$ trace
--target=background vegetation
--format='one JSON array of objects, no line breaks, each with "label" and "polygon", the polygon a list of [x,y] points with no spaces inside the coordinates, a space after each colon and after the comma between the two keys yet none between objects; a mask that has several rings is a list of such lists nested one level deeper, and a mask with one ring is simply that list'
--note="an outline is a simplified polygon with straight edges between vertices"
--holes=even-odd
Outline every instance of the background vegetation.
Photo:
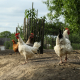
[{"label": "background vegetation", "polygon": [[[30,9],[26,9],[25,12],[25,14],[24,14],[27,19],[29,18],[33,19],[31,18],[35,18],[35,22],[37,19],[40,20],[45,19],[45,23],[44,38],[44,48],[50,48],[51,49],[52,47],[52,50],[55,45],[55,36],[59,35],[58,34],[59,27],[60,28],[65,29],[63,28],[68,27],[70,29],[70,33],[69,37],[72,45],[73,47],[73,49],[80,49],[80,44],[79,46],[80,42],[80,0],[47,0],[43,2],[44,4],[45,6],[46,4],[48,11],[49,9],[49,13],[47,13],[47,16],[43,16],[40,18],[38,18],[37,14],[37,10],[35,10],[35,8]],[[7,46],[6,45],[7,50],[8,48],[11,49],[12,47],[12,39],[16,40],[14,35],[16,34],[14,33],[12,33],[8,31],[5,31],[0,33],[0,38],[6,37],[11,39],[10,42],[6,42]],[[18,32],[22,34],[21,35],[22,39],[24,39],[23,26],[19,26],[18,24]],[[64,20],[62,23],[61,21],[60,23],[59,18],[63,18]],[[34,20],[32,23],[33,23],[33,26],[35,26],[34,24]],[[46,18],[47,17],[49,18]],[[5,43],[4,44],[5,46]],[[47,46],[48,44],[48,47]]]}]

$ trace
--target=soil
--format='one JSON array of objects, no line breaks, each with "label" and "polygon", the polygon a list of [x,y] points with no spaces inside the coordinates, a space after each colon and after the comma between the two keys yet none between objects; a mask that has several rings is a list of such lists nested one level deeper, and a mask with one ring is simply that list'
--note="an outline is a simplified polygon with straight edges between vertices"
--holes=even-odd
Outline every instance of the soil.
[{"label": "soil", "polygon": [[[31,58],[27,61],[29,62],[24,65],[21,64],[24,62],[24,58],[21,54],[20,56],[19,53],[16,53],[12,50],[10,50],[0,51],[0,80],[80,80],[80,50],[76,50],[70,53],[72,54],[68,55],[68,60],[67,62],[62,64],[58,64],[59,62],[59,57],[55,54],[54,50],[47,49],[46,51],[45,49],[43,54],[35,54],[34,57]],[[64,60],[64,57],[63,58]]]}]

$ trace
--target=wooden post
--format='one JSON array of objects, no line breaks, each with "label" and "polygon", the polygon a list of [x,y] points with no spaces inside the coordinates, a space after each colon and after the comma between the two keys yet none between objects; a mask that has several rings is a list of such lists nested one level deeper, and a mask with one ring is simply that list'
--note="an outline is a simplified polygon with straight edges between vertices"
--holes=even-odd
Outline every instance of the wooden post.
[{"label": "wooden post", "polygon": [[29,36],[30,35],[30,31],[31,21],[30,20],[32,19],[28,18],[27,21],[27,36],[26,34],[27,38],[27,41]]},{"label": "wooden post", "polygon": [[36,29],[35,21],[35,17],[34,20],[34,27],[33,25],[34,29],[33,31],[34,35],[34,43],[36,40],[36,31],[35,27]]},{"label": "wooden post", "polygon": [[[30,32],[33,32],[33,13],[32,15],[31,23],[32,31]],[[33,12],[33,1],[32,3],[32,14]]]},{"label": "wooden post", "polygon": [[42,35],[41,39],[41,43],[40,54],[43,54],[43,50],[44,42],[44,20],[43,18],[42,23],[41,29],[42,27],[41,33]]},{"label": "wooden post", "polygon": [[26,36],[26,40],[28,40],[28,25],[29,27],[28,18],[27,20],[27,27]]},{"label": "wooden post", "polygon": [[35,22],[36,28],[36,41],[38,41],[38,28],[37,21],[37,17]]},{"label": "wooden post", "polygon": [[24,18],[24,39],[25,43],[27,38],[26,37],[26,18]]}]

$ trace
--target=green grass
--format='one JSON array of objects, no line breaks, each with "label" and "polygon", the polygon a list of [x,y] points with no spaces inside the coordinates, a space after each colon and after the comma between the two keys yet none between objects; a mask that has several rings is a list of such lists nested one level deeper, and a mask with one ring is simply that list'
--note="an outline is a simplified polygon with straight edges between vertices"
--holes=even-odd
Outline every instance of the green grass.
[{"label": "green grass", "polygon": [[74,50],[79,50],[80,48],[80,43],[72,43],[72,46]]}]

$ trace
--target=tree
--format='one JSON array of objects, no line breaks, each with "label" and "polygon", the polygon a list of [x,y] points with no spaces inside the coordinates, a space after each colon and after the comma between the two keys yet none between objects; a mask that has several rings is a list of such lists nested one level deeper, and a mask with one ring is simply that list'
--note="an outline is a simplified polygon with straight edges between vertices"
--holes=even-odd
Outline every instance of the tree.
[{"label": "tree", "polygon": [[0,33],[0,38],[7,37],[8,39],[11,35],[11,32],[9,31],[4,31]]},{"label": "tree", "polygon": [[51,22],[46,22],[45,25],[45,35],[56,35],[60,32],[58,32],[59,28],[64,28],[61,26],[67,26],[63,23],[58,21],[56,22],[51,23],[53,22],[49,23]]},{"label": "tree", "polygon": [[36,18],[37,16],[37,11],[36,11],[34,7],[33,9],[33,2],[32,4],[32,9],[26,9],[25,12],[25,16],[27,19],[30,18]]},{"label": "tree", "polygon": [[62,15],[65,19],[65,24],[69,26],[68,27],[72,30],[74,30],[78,31],[80,27],[80,0],[47,0],[44,2],[42,2],[46,4],[49,11],[51,11],[46,15],[50,18],[48,19],[54,20],[52,19],[57,19]]},{"label": "tree", "polygon": [[25,16],[28,20],[28,18],[32,18],[32,15],[34,19],[35,18],[37,17],[37,12],[34,7],[33,9],[32,9],[28,9],[30,10],[26,9],[25,12]]},{"label": "tree", "polygon": [[[36,11],[34,7],[33,9],[33,2],[32,5],[32,9],[26,9],[25,12],[25,18],[27,18],[27,30],[29,25],[31,28],[32,29],[28,28],[30,29],[30,32],[29,32],[27,32],[27,36],[28,34],[27,38],[30,34],[31,31],[32,33],[33,31],[33,25],[34,21],[33,20],[37,18],[38,13],[37,9]],[[25,27],[26,27],[26,26],[25,25]]]}]

